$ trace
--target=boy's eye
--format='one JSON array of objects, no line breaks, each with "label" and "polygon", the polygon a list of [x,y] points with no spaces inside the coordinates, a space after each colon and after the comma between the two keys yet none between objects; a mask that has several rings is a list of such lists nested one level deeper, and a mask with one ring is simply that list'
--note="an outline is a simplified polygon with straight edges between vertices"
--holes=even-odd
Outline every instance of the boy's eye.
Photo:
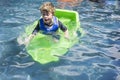
[{"label": "boy's eye", "polygon": [[49,13],[44,13],[41,15],[45,16],[49,16]]},{"label": "boy's eye", "polygon": [[49,14],[43,14],[44,16]]}]

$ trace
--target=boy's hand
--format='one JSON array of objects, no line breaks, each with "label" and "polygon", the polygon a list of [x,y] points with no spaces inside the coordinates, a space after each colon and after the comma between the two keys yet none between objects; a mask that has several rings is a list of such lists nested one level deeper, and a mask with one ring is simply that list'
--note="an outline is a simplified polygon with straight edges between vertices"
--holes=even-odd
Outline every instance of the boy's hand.
[{"label": "boy's hand", "polygon": [[24,44],[27,45],[28,45],[31,40],[34,36],[33,34],[31,35],[27,38],[25,39]]},{"label": "boy's hand", "polygon": [[25,45],[28,45],[30,40],[29,38],[26,38],[24,42]]},{"label": "boy's hand", "polygon": [[69,38],[69,34],[67,29],[64,33],[65,38],[69,41],[70,39]]},{"label": "boy's hand", "polygon": [[65,40],[66,38],[69,42],[70,40],[68,36],[67,36],[65,36]]}]

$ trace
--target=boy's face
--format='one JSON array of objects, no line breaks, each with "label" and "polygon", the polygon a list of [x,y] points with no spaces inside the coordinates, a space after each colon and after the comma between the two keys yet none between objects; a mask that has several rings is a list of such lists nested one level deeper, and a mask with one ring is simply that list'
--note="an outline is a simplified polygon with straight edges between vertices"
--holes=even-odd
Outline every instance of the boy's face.
[{"label": "boy's face", "polygon": [[54,15],[50,12],[46,11],[42,11],[42,15],[44,23],[49,24],[51,24],[53,16]]}]

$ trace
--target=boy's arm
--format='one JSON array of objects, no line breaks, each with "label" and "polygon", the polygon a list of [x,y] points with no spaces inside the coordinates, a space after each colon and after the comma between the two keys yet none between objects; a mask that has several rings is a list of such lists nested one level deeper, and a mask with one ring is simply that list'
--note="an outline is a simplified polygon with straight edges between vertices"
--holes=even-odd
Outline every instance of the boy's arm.
[{"label": "boy's arm", "polygon": [[69,40],[69,32],[66,26],[63,25],[62,22],[61,23],[58,19],[58,23],[60,28],[64,33],[64,37]]},{"label": "boy's arm", "polygon": [[32,34],[29,35],[27,39],[26,37],[24,44],[27,45],[34,37],[38,32],[39,30],[39,23],[38,23],[32,33]]},{"label": "boy's arm", "polygon": [[27,45],[28,45],[31,40],[32,40],[35,35],[33,34],[31,34],[25,39],[24,44]]}]

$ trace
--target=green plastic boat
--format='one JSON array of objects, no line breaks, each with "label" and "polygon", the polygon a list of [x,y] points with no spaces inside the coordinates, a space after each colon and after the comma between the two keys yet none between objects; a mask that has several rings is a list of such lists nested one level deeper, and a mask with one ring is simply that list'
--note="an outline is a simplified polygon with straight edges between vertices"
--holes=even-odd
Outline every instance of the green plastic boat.
[{"label": "green plastic boat", "polygon": [[[82,33],[82,29],[80,28],[79,15],[76,11],[67,10],[61,9],[56,9],[55,16],[57,16],[60,21],[66,26],[67,26],[67,27],[69,31],[70,38],[69,42],[68,40],[64,38],[64,33],[61,31],[59,31],[60,39],[58,42],[55,42],[51,36],[46,35],[39,33],[34,37],[26,48],[29,55],[31,55],[33,59],[34,60],[42,64],[46,64],[48,63],[55,62],[59,61],[59,57],[57,56],[62,56],[67,53],[68,49],[72,47],[74,44],[78,42],[78,38],[77,31],[81,31],[79,32]],[[28,35],[31,34],[31,33],[37,24],[38,21],[35,21],[35,22],[26,28],[26,32]]]}]

